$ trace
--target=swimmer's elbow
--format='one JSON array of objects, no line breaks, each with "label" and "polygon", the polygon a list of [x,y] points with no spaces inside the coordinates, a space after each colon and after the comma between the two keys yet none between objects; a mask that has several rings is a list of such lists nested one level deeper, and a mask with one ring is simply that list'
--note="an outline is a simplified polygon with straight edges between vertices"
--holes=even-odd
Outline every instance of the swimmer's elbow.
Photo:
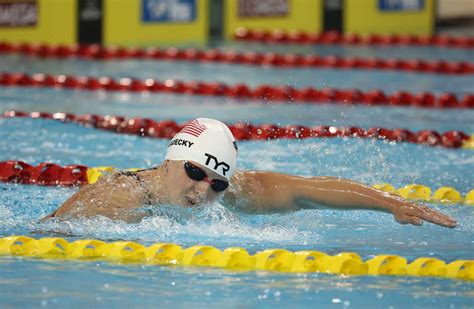
[{"label": "swimmer's elbow", "polygon": [[56,214],[57,210],[48,215],[39,219],[39,222],[45,222],[52,218],[56,217]]},{"label": "swimmer's elbow", "polygon": [[48,216],[43,217],[38,220],[40,221],[38,222],[43,223],[47,221],[52,218],[54,217],[52,215],[48,215]]}]

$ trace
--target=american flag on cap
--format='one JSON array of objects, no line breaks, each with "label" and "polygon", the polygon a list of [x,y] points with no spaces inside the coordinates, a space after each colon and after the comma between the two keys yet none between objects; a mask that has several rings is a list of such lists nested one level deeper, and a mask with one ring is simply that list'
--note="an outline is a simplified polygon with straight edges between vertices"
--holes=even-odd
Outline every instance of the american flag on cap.
[{"label": "american flag on cap", "polygon": [[196,137],[198,137],[207,129],[206,126],[199,124],[200,123],[196,120],[193,120],[186,125],[183,128],[179,133],[186,133]]}]

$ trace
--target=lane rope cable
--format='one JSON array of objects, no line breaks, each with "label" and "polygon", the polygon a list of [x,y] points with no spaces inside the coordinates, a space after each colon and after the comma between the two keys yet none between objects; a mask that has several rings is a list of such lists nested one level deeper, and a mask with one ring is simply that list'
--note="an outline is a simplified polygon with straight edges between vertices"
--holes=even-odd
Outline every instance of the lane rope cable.
[{"label": "lane rope cable", "polygon": [[355,252],[343,252],[333,256],[317,251],[308,250],[293,252],[283,249],[267,249],[250,255],[248,251],[240,247],[231,247],[221,250],[213,246],[199,245],[184,248],[179,245],[171,243],[157,243],[147,246],[131,241],[119,241],[107,243],[101,240],[91,239],[86,239],[69,242],[62,238],[47,237],[36,239],[25,236],[12,236],[0,238],[0,255],[62,260],[101,261],[155,265],[184,266],[219,268],[234,271],[263,271],[297,273],[322,273],[338,275],[374,275],[397,276],[432,277],[474,280],[474,260],[456,260],[449,263],[433,257],[421,257],[409,262],[404,257],[388,254],[376,255],[372,258],[365,261]]},{"label": "lane rope cable", "polygon": [[[406,142],[436,147],[474,149],[474,134],[470,136],[462,131],[454,130],[442,133],[432,130],[423,130],[416,132],[400,128],[391,129],[380,127],[365,129],[357,127],[315,126],[289,125],[285,126],[280,126],[273,124],[262,124],[237,123],[228,125],[236,140],[264,140],[283,139],[328,138],[338,137],[347,138],[373,138],[393,142]],[[91,114],[77,115],[69,113],[58,113],[11,111],[5,111],[0,118],[26,118],[55,120],[63,123],[72,122],[80,125],[122,134],[131,134],[143,137],[170,139],[183,128],[185,124],[178,124],[172,120],[155,121],[149,118],[128,118],[121,116],[104,116]]]},{"label": "lane rope cable", "polygon": [[[10,160],[0,162],[0,181],[12,183],[31,184],[45,186],[73,186],[89,184],[97,182],[101,176],[107,173],[112,173],[119,170],[111,166],[93,167],[89,167],[82,165],[74,165],[62,166],[52,163],[41,163],[35,166],[26,163],[21,161]],[[452,187],[444,186],[432,191],[430,187],[418,184],[410,184],[397,189],[393,186],[386,183],[373,185],[373,187],[383,191],[399,195],[407,199],[412,200],[441,203],[446,205],[457,204],[461,204],[469,206],[474,206],[474,188],[463,196],[459,191]],[[138,169],[129,169],[133,171]]]},{"label": "lane rope cable", "polygon": [[335,31],[331,31],[320,33],[313,33],[302,31],[288,31],[278,30],[270,31],[266,30],[250,29],[240,27],[235,30],[234,35],[235,40],[260,42],[265,43],[298,44],[306,44],[323,45],[327,44],[336,45],[340,44],[347,45],[391,46],[431,46],[470,49],[474,48],[474,37],[466,36],[450,36],[444,35],[424,36],[408,35],[386,34],[370,34],[365,36],[361,36],[357,34],[349,34],[345,35]]},{"label": "lane rope cable", "polygon": [[0,86],[9,87],[38,87],[70,89],[80,90],[142,93],[146,92],[157,93],[226,97],[241,100],[258,100],[265,104],[271,103],[282,102],[293,104],[310,104],[314,103],[374,106],[387,105],[387,106],[435,108],[463,108],[470,109],[474,108],[474,93],[467,93],[461,98],[450,92],[445,92],[438,95],[429,92],[411,93],[407,91],[399,91],[389,94],[377,89],[366,91],[355,89],[337,89],[329,88],[317,89],[313,87],[297,88],[285,85],[259,85],[253,88],[243,83],[233,85],[217,82],[167,80],[122,78],[82,76],[38,74],[29,74],[17,72],[0,72]]},{"label": "lane rope cable", "polygon": [[426,60],[418,59],[374,58],[346,57],[333,55],[323,56],[312,54],[306,54],[263,52],[241,52],[232,50],[222,51],[214,49],[202,50],[194,48],[181,49],[177,48],[156,48],[140,49],[124,47],[108,47],[96,45],[53,45],[25,43],[19,44],[0,42],[0,54],[19,54],[44,58],[54,58],[63,59],[77,57],[82,59],[109,60],[114,59],[165,60],[214,63],[221,63],[256,66],[269,66],[287,68],[323,68],[361,70],[391,70],[422,73],[459,75],[474,74],[474,64],[466,61]]}]

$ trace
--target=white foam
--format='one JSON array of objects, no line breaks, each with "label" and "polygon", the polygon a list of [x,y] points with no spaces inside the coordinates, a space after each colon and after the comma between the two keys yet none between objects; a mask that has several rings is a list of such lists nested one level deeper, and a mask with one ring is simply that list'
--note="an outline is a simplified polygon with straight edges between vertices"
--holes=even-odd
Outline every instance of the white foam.
[{"label": "white foam", "polygon": [[300,241],[304,234],[293,227],[284,226],[277,223],[263,222],[258,225],[243,222],[238,215],[219,204],[215,204],[189,209],[179,207],[167,206],[158,207],[152,211],[156,214],[135,224],[130,224],[120,221],[116,221],[100,216],[89,218],[74,219],[66,221],[52,220],[42,223],[34,223],[34,230],[43,233],[55,233],[61,235],[97,238],[108,240],[116,240],[120,239],[137,240],[144,242],[171,242],[186,243],[193,242],[204,243],[214,241],[255,243],[264,242],[292,242]]}]

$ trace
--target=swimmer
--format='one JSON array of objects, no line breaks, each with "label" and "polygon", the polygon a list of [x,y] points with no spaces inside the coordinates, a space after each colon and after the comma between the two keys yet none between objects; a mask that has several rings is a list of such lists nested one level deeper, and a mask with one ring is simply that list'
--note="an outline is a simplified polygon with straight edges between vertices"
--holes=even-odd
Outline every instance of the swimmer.
[{"label": "swimmer", "polygon": [[152,207],[159,205],[173,205],[181,207],[192,207],[218,201],[227,207],[241,211],[256,213],[269,213],[324,208],[340,210],[363,209],[391,213],[400,224],[422,225],[424,221],[452,228],[456,226],[455,220],[428,207],[410,202],[398,196],[346,179],[331,177],[304,177],[264,171],[236,171],[238,149],[237,144],[229,128],[220,121],[204,118],[199,118],[190,122],[169,141],[167,152],[163,163],[154,168],[129,172],[116,172],[103,176],[95,183],[84,186],[53,213],[42,219],[56,218],[63,219],[83,217],[102,216],[127,222],[138,222],[145,217],[150,216]]}]

